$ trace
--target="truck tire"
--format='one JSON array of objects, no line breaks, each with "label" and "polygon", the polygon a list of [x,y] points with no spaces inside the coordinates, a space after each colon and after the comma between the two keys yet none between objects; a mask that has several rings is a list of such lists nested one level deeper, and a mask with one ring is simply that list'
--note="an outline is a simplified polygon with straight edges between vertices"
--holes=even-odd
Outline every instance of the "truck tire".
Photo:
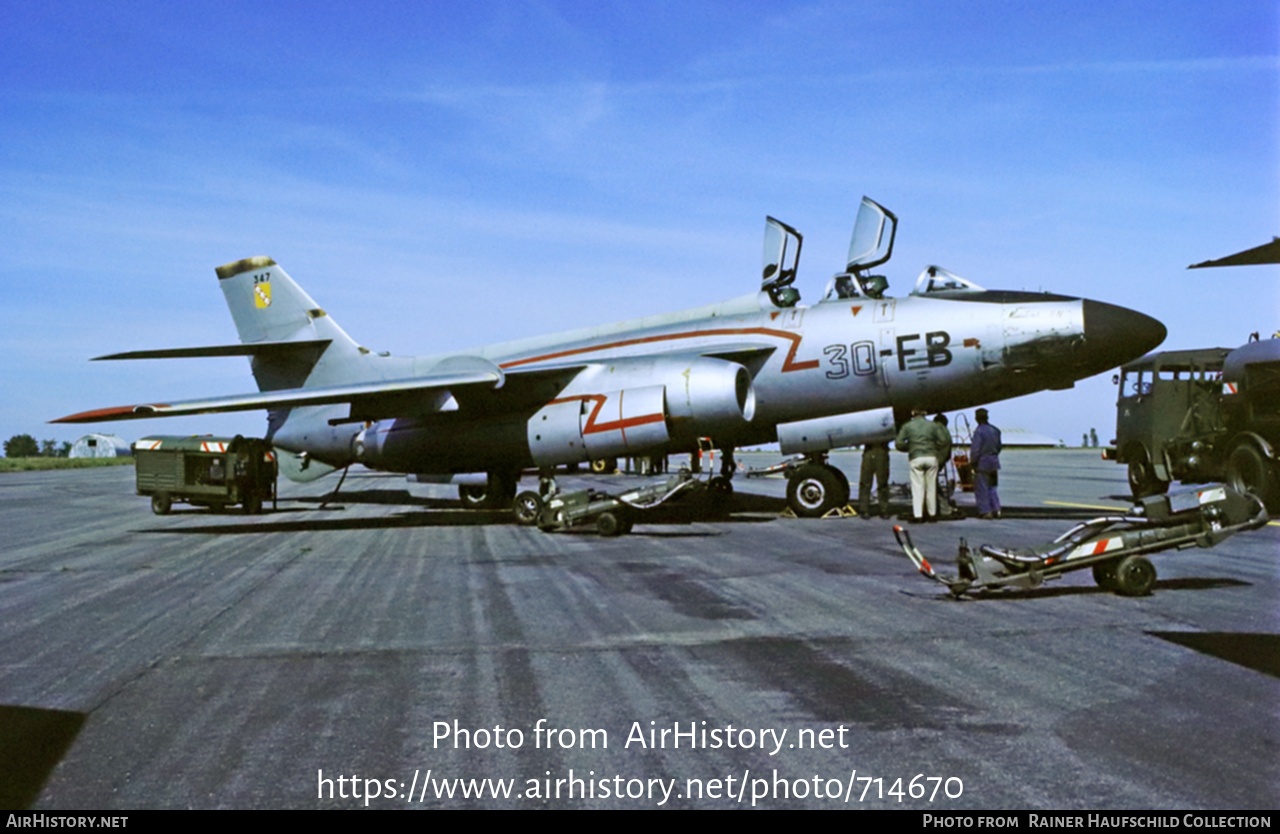
[{"label": "truck tire", "polygon": [[1170,483],[1161,479],[1156,475],[1154,467],[1145,449],[1140,448],[1135,452],[1130,454],[1130,458],[1128,466],[1128,478],[1132,496],[1137,498],[1166,493]]},{"label": "truck tire", "polygon": [[1277,477],[1271,464],[1257,447],[1246,441],[1236,445],[1229,457],[1226,472],[1226,482],[1237,491],[1254,495],[1272,512],[1280,510],[1280,490],[1277,486]]},{"label": "truck tire", "polygon": [[170,497],[167,493],[159,492],[151,495],[151,508],[154,514],[159,515],[165,515],[169,513],[172,506],[172,502]]}]

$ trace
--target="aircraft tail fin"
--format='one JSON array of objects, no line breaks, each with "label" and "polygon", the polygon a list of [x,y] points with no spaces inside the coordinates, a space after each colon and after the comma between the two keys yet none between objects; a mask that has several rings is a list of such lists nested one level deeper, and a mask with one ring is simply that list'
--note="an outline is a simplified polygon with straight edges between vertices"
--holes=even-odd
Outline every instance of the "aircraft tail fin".
[{"label": "aircraft tail fin", "polygon": [[358,346],[273,259],[259,255],[217,267],[216,273],[241,341],[246,344],[299,342],[297,351],[275,349],[254,353],[251,360],[254,375],[260,391],[349,383],[357,378],[356,367],[360,356],[369,351]]}]

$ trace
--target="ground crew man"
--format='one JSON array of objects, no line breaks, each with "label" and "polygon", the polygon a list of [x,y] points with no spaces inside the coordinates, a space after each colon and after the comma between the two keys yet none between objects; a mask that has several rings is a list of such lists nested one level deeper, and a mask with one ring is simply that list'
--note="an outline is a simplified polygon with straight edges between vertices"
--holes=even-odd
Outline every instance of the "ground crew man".
[{"label": "ground crew man", "polygon": [[870,503],[873,479],[878,482],[879,516],[888,518],[889,512],[889,441],[866,443],[863,448],[859,482],[859,515],[863,518],[871,518]]},{"label": "ground crew man", "polygon": [[978,408],[974,414],[978,425],[973,434],[970,452],[970,460],[975,470],[975,496],[979,517],[990,519],[999,517],[1001,513],[1001,505],[996,490],[998,477],[997,473],[1000,468],[999,455],[1002,449],[1001,433],[999,429],[989,423],[988,411],[984,408]]},{"label": "ground crew man", "polygon": [[915,407],[912,411],[912,419],[901,428],[896,440],[897,450],[907,452],[909,456],[913,517],[916,522],[935,520],[937,515],[937,478],[939,462],[950,455],[951,439],[947,430],[940,425],[926,419],[926,411]]},{"label": "ground crew man", "polygon": [[[938,486],[938,517],[950,517],[955,511],[955,507],[951,499],[956,483],[949,477],[948,464],[951,460],[951,444],[948,443],[946,454],[939,459]],[[949,421],[945,414],[939,412],[932,420],[946,430],[950,439]]]}]

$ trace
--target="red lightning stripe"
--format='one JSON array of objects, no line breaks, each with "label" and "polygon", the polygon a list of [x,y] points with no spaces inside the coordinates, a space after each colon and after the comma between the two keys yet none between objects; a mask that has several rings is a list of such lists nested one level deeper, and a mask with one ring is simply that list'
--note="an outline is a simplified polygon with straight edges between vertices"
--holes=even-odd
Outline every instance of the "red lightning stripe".
[{"label": "red lightning stripe", "polygon": [[784,360],[782,372],[789,372],[817,368],[820,362],[816,359],[798,363],[794,359],[803,336],[792,333],[768,328],[752,327],[709,330],[659,335],[622,340],[588,347],[577,348],[501,363],[500,368],[507,369],[523,365],[616,348],[675,340],[724,335],[762,335],[787,339],[791,341],[791,346]]},{"label": "red lightning stripe", "polygon": [[657,413],[622,419],[609,422],[595,423],[598,415],[606,400],[605,395],[581,395],[552,400],[547,405],[577,401],[593,401],[594,406],[582,430],[583,435],[607,432],[616,430],[621,431],[625,443],[625,429],[648,424],[664,421],[665,417],[662,413]]}]

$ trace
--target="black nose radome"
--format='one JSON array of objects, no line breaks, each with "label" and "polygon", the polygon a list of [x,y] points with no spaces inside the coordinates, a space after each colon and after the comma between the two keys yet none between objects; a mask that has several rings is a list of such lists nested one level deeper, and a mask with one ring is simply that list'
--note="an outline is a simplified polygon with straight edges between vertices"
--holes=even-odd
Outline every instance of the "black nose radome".
[{"label": "black nose radome", "polygon": [[1144,314],[1111,304],[1085,299],[1083,305],[1085,343],[1082,357],[1092,373],[1098,373],[1123,364],[1143,355],[1160,345],[1168,335],[1165,326],[1157,320]]}]

